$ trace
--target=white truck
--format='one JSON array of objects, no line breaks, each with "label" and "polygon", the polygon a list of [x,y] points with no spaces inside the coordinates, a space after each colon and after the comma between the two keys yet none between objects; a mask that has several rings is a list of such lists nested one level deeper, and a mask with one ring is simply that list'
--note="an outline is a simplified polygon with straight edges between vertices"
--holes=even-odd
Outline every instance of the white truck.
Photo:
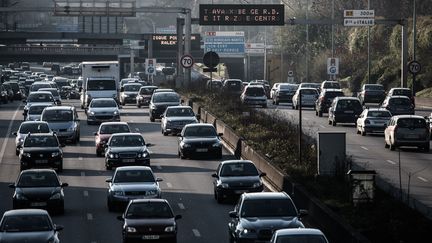
[{"label": "white truck", "polygon": [[119,61],[99,61],[97,62],[82,62],[80,65],[82,69],[82,75],[83,81],[81,89],[80,87],[81,97],[80,96],[81,104],[81,108],[86,109],[93,98],[114,98],[118,103],[119,99],[119,92],[120,70]]}]

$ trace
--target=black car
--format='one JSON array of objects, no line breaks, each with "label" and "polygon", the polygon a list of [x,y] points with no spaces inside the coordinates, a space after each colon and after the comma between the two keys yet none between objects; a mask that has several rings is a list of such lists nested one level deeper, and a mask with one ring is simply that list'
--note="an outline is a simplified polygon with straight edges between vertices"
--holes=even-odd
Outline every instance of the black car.
[{"label": "black car", "polygon": [[178,147],[178,154],[181,159],[189,158],[195,155],[202,155],[206,156],[211,155],[218,159],[222,158],[222,146],[220,138],[223,134],[221,133],[217,134],[215,127],[211,124],[195,123],[193,124],[189,124],[184,127],[179,138]]},{"label": "black car", "polygon": [[150,144],[146,144],[143,137],[140,133],[116,133],[111,136],[106,146],[105,161],[105,165],[107,170],[111,170],[113,167],[129,165],[139,165],[150,166],[150,156],[149,152],[147,148]]},{"label": "black car", "polygon": [[4,86],[1,83],[0,86],[0,101],[5,104],[8,103],[9,98],[8,97],[8,93]]},{"label": "black car", "polygon": [[64,195],[63,188],[69,185],[66,183],[61,183],[55,171],[51,169],[29,169],[21,172],[15,184],[10,184],[9,187],[15,189],[13,197],[13,209],[26,208],[43,208],[61,214],[64,212]]},{"label": "black car", "polygon": [[5,89],[7,92],[8,96],[8,100],[11,102],[13,102],[15,99],[15,94],[12,88],[8,82],[4,82],[6,83],[3,83],[3,85]]},{"label": "black car", "polygon": [[307,211],[303,210],[297,211],[297,209],[289,195],[284,192],[261,192],[259,193],[246,193],[242,194],[233,211],[228,214],[232,218],[228,224],[228,230],[230,242],[268,242],[276,230],[286,228],[304,228],[304,226],[300,219],[301,216],[307,215]]},{"label": "black car", "polygon": [[409,88],[402,88],[398,87],[400,88],[391,88],[388,93],[387,96],[387,97],[396,96],[407,96],[411,101],[414,107],[415,105],[415,97],[414,97],[411,89]]},{"label": "black car", "polygon": [[329,125],[335,126],[339,123],[349,123],[356,124],[358,118],[362,112],[363,108],[361,104],[359,99],[354,97],[336,97],[333,101],[331,106],[329,109],[328,121]]},{"label": "black car", "polygon": [[380,108],[384,108],[388,110],[393,115],[391,116],[400,115],[414,115],[415,113],[415,109],[414,105],[409,97],[405,96],[388,96],[383,102]]},{"label": "black car", "polygon": [[316,101],[315,110],[315,114],[320,117],[322,117],[323,113],[328,113],[329,107],[331,106],[332,102],[335,97],[343,97],[344,95],[343,91],[339,89],[322,89],[321,93]]},{"label": "black car", "polygon": [[118,219],[123,222],[122,235],[123,243],[130,242],[156,241],[171,242],[177,242],[177,224],[176,220],[181,219],[181,215],[174,215],[171,207],[167,200],[163,199],[135,199],[130,201],[125,212],[122,216],[118,216]]},{"label": "black car", "polygon": [[156,86],[142,86],[139,91],[137,96],[136,97],[136,103],[138,108],[142,108],[140,107],[144,105],[146,106],[149,105],[151,98],[153,94],[154,90],[158,89],[158,87]]},{"label": "black car", "polygon": [[255,167],[254,163],[248,160],[228,160],[220,163],[217,169],[215,174],[211,176],[215,178],[213,182],[214,188],[214,196],[218,203],[222,203],[225,198],[238,196],[246,192],[259,192],[263,191],[263,183],[261,177],[267,175],[264,173],[260,173],[256,167]]},{"label": "black car", "polygon": [[18,83],[16,82],[5,82],[4,85],[6,85],[5,87],[9,86],[13,92],[13,99],[16,100],[22,100],[22,96],[20,88]]},{"label": "black car", "polygon": [[53,243],[59,243],[58,232],[62,230],[64,226],[53,224],[50,216],[46,210],[38,209],[18,209],[16,210],[10,210],[5,212],[0,222],[0,242],[5,242],[10,243],[15,242],[44,243],[48,242]]},{"label": "black car", "polygon": [[379,84],[364,84],[361,91],[358,96],[363,106],[366,103],[380,103],[384,100],[385,96],[385,91],[383,85]]},{"label": "black car", "polygon": [[290,103],[292,102],[292,98],[296,91],[299,85],[295,84],[282,83],[278,85],[273,95],[273,104],[278,105],[279,105],[280,102],[286,102]]},{"label": "black car", "polygon": [[62,172],[63,168],[63,152],[61,148],[64,144],[60,145],[56,135],[51,133],[42,133],[38,134],[30,134],[25,137],[19,156],[20,160],[20,167],[21,171],[30,168],[56,168],[58,172]]},{"label": "black car", "polygon": [[169,106],[175,106],[180,105],[181,101],[180,100],[180,96],[175,92],[157,92],[159,93],[154,93],[151,98],[149,106],[149,113],[150,121],[154,123],[155,119],[160,119],[162,114],[164,113],[166,108]]}]

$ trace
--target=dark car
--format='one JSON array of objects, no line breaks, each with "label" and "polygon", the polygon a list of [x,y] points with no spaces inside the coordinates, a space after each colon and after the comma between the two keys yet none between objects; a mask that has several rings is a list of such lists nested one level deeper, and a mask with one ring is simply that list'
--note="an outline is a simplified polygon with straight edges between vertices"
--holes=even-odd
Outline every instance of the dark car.
[{"label": "dark car", "polygon": [[12,89],[14,96],[13,94],[14,100],[22,100],[22,96],[20,88],[18,83],[16,82],[5,82],[4,85],[8,85]]},{"label": "dark car", "polygon": [[407,96],[411,101],[414,106],[415,106],[415,97],[414,97],[411,89],[407,88],[391,88],[388,93],[387,96],[387,97],[396,96]]},{"label": "dark car", "polygon": [[384,100],[385,96],[385,91],[383,85],[379,84],[364,84],[361,91],[358,96],[359,99],[362,105],[366,103],[380,103]]},{"label": "dark car", "polygon": [[30,168],[56,168],[58,172],[62,172],[63,168],[63,152],[60,144],[55,134],[30,134],[26,136],[19,154],[20,162],[20,167],[21,171]]},{"label": "dark car", "polygon": [[391,116],[400,115],[414,115],[415,113],[415,109],[410,98],[406,96],[388,96],[383,102],[381,106],[381,108],[387,109],[393,115]]},{"label": "dark car", "polygon": [[142,86],[141,84],[137,83],[125,83],[121,88],[120,101],[121,105],[124,105],[128,103],[136,103],[136,99],[140,89]]},{"label": "dark car", "polygon": [[296,91],[298,87],[298,85],[294,84],[282,83],[278,85],[274,92],[273,97],[273,104],[278,105],[279,105],[280,102],[286,102],[290,103],[292,102],[292,98]]},{"label": "dark car", "polygon": [[129,133],[130,129],[129,125],[125,122],[103,122],[99,127],[98,131],[94,133],[95,137],[96,152],[96,156],[101,156],[104,154],[106,146],[107,143],[112,134],[121,133]]},{"label": "dark car", "polygon": [[25,138],[28,134],[43,133],[50,133],[52,132],[47,122],[41,121],[25,121],[23,122],[22,122],[19,128],[16,132],[12,133],[16,136],[15,140],[16,148],[16,155],[19,155],[20,151],[21,148]]},{"label": "dark car", "polygon": [[142,108],[140,107],[144,105],[149,105],[151,97],[152,97],[154,90],[158,89],[158,87],[156,86],[142,86],[139,91],[137,96],[136,97],[136,103],[138,108]]},{"label": "dark car", "polygon": [[133,242],[152,241],[177,242],[177,224],[176,220],[181,219],[181,215],[174,215],[171,207],[167,200],[163,199],[138,199],[130,201],[130,202],[126,210],[122,216],[118,216],[118,219],[123,222],[122,233],[123,242]]},{"label": "dark car", "polygon": [[267,242],[271,239],[274,232],[279,229],[288,228],[305,228],[300,218],[308,213],[304,210],[297,211],[297,209],[289,195],[284,192],[261,192],[259,193],[246,193],[242,194],[233,211],[228,214],[232,218],[228,224],[228,230],[230,242]]},{"label": "dark car", "polygon": [[332,102],[335,97],[343,97],[344,95],[343,91],[339,89],[322,89],[321,93],[316,101],[315,110],[315,114],[320,117],[322,117],[323,113],[328,113],[329,107],[331,106]]},{"label": "dark car", "polygon": [[362,113],[363,109],[359,99],[354,97],[336,97],[333,101],[331,106],[329,109],[329,114],[328,119],[329,125],[335,126],[339,123],[350,123],[355,124],[360,114]]},{"label": "dark car", "polygon": [[146,144],[141,134],[137,133],[118,133],[112,135],[107,144],[105,156],[105,165],[107,170],[111,170],[113,167],[129,165],[141,165],[150,166],[150,155],[147,146],[150,144]]},{"label": "dark car", "polygon": [[268,81],[266,80],[252,80],[248,83],[251,84],[262,84],[265,90],[265,91],[267,98],[270,98],[270,85]]},{"label": "dark car", "polygon": [[4,104],[8,103],[8,93],[4,86],[1,83],[0,85],[0,101],[4,103]]},{"label": "dark car", "polygon": [[231,197],[236,197],[246,192],[259,192],[263,191],[263,183],[261,177],[267,175],[264,173],[260,173],[254,164],[254,163],[248,160],[229,160],[221,162],[217,168],[216,173],[211,176],[215,178],[213,182],[214,190],[214,196],[218,203],[222,203],[224,199]]},{"label": "dark car", "polygon": [[185,125],[193,123],[198,123],[197,117],[194,113],[192,108],[189,106],[172,106],[167,108],[162,117],[161,122],[161,133],[165,136],[171,133],[176,134],[180,133]]},{"label": "dark car", "polygon": [[195,155],[212,155],[218,159],[222,158],[222,145],[219,137],[223,135],[222,133],[217,134],[215,127],[211,124],[196,123],[194,124],[189,124],[184,127],[179,138],[178,147],[178,154],[181,159],[189,158]]},{"label": "dark car", "polygon": [[15,100],[15,93],[12,88],[10,84],[8,82],[4,82],[6,83],[3,83],[4,89],[7,91],[8,99],[11,103],[12,102]]},{"label": "dark car", "polygon": [[15,184],[10,184],[9,187],[15,189],[13,197],[13,209],[26,208],[41,208],[53,211],[53,212],[62,214],[64,211],[64,195],[63,188],[69,185],[66,183],[61,183],[55,171],[51,169],[29,169],[21,172]]},{"label": "dark car", "polygon": [[175,92],[159,92],[153,94],[149,105],[149,113],[150,121],[154,123],[155,119],[160,119],[162,114],[164,113],[166,108],[169,106],[175,106],[180,105],[181,101],[180,100],[180,96]]},{"label": "dark car", "polygon": [[242,80],[238,79],[225,79],[223,83],[222,90],[224,94],[231,95],[236,97],[240,97],[241,94],[243,89],[243,84]]},{"label": "dark car", "polygon": [[58,232],[62,230],[64,226],[53,224],[50,216],[46,210],[38,209],[19,209],[15,210],[10,210],[5,212],[0,222],[0,242],[9,243],[18,242],[22,243],[26,242],[37,243],[59,243]]}]

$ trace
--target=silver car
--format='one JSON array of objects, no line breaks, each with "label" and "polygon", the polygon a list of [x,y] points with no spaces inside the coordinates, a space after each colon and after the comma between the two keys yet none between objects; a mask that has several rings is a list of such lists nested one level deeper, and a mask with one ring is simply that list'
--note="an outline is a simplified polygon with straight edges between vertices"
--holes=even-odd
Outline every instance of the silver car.
[{"label": "silver car", "polygon": [[392,117],[389,123],[384,132],[385,143],[385,147],[391,150],[395,150],[395,148],[403,146],[412,146],[425,151],[426,152],[430,152],[430,136],[429,125],[425,118],[420,116],[412,115],[398,115]]},{"label": "silver car", "polygon": [[390,112],[388,110],[376,108],[367,108],[363,110],[356,122],[357,134],[362,134],[360,135],[364,136],[368,133],[383,133],[390,120],[392,116]]},{"label": "silver car", "polygon": [[50,133],[52,132],[47,122],[41,121],[26,121],[22,122],[18,130],[12,134],[16,136],[15,140],[16,148],[16,155],[18,156],[23,143],[25,138],[28,134],[43,133]]},{"label": "silver car", "polygon": [[86,109],[87,119],[87,124],[92,124],[104,122],[115,121],[120,121],[120,114],[118,106],[116,102],[113,98],[96,98],[91,101],[87,110]]},{"label": "silver car", "polygon": [[158,183],[163,180],[155,177],[151,168],[147,166],[123,166],[116,169],[112,178],[107,179],[106,182],[109,183],[108,187],[107,204],[109,211],[114,211],[117,209],[126,207],[130,200],[134,199],[157,198],[161,198],[161,190]]},{"label": "silver car", "polygon": [[37,103],[47,103],[53,105],[51,106],[55,106],[56,105],[55,100],[52,94],[48,91],[36,91],[29,94],[26,101],[23,102],[25,103],[23,115],[24,115],[24,121],[26,117],[30,106]]},{"label": "silver car", "polygon": [[198,123],[197,117],[190,106],[172,106],[167,108],[164,113],[161,120],[161,128],[162,134],[166,136],[170,133],[175,134],[180,133],[185,125],[193,123]]},{"label": "silver car", "polygon": [[[319,95],[318,90],[315,88],[307,88],[299,87],[294,95],[293,94],[292,101],[292,108],[297,110],[301,104],[301,108],[302,107],[314,107],[317,99]],[[301,103],[300,105],[299,102],[299,97],[301,91]]]},{"label": "silver car", "polygon": [[62,101],[60,95],[58,91],[58,89],[54,88],[42,88],[38,90],[41,91],[47,91],[51,92],[51,93],[53,96],[55,100],[57,105],[61,105]]},{"label": "silver car", "polygon": [[41,115],[43,111],[46,107],[52,107],[52,104],[50,103],[37,103],[32,105],[28,108],[28,112],[26,118],[27,121],[37,121],[41,119]]},{"label": "silver car", "polygon": [[70,141],[75,144],[80,141],[80,122],[77,111],[76,111],[75,107],[71,106],[57,106],[55,107],[49,107],[44,109],[41,116],[41,120],[48,123],[51,130],[55,132],[60,142]]},{"label": "silver car", "polygon": [[295,243],[305,242],[322,243],[328,243],[328,241],[324,234],[319,230],[318,229],[306,228],[288,228],[286,229],[280,229],[275,231],[271,240],[270,239],[270,243],[282,243],[286,242]]}]

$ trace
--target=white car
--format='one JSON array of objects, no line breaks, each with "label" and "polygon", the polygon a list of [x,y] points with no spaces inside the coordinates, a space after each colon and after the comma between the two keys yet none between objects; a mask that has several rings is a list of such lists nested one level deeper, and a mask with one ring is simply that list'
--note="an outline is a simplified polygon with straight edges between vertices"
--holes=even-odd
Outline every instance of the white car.
[{"label": "white car", "polygon": [[113,98],[96,98],[91,101],[87,110],[86,109],[87,119],[87,124],[91,124],[98,123],[113,121],[113,122],[118,121],[116,122],[120,121],[120,112],[118,106],[116,102]]},{"label": "white car", "polygon": [[282,83],[274,83],[274,84],[270,91],[270,99],[273,99],[275,93],[276,93],[278,86]]},{"label": "white car", "polygon": [[275,231],[271,240],[270,239],[270,243],[283,243],[287,242],[292,243],[304,242],[304,243],[308,242],[319,243],[328,243],[328,241],[324,234],[319,230],[318,229],[306,228],[287,228],[285,229],[280,229]]},{"label": "white car", "polygon": [[[292,108],[297,110],[300,104],[301,105],[301,107],[314,107],[317,99],[319,95],[318,90],[315,88],[301,88],[299,87],[294,95],[292,99]],[[302,95],[301,98],[301,104],[300,103],[299,105],[299,97],[300,91]]]},{"label": "white car", "polygon": [[430,148],[430,126],[427,122],[425,118],[421,116],[411,115],[398,115],[392,117],[389,123],[384,132],[385,142],[385,147],[391,150],[395,150],[396,147],[407,146],[411,146],[416,147],[419,149],[423,149],[425,152],[429,152]]},{"label": "white car", "polygon": [[364,136],[368,133],[383,133],[390,120],[392,116],[390,112],[389,111],[385,109],[373,108],[365,108],[357,120],[356,124],[357,134],[362,134],[360,135]]},{"label": "white car", "polygon": [[190,106],[170,106],[172,107],[167,107],[162,117],[161,122],[161,130],[163,135],[168,135],[169,133],[176,134],[180,133],[185,125],[193,123],[198,123],[197,117]]},{"label": "white car", "polygon": [[242,104],[247,105],[256,105],[261,106],[264,108],[268,107],[267,106],[267,97],[263,85],[255,84],[249,84],[249,85],[245,87],[240,97]]}]

